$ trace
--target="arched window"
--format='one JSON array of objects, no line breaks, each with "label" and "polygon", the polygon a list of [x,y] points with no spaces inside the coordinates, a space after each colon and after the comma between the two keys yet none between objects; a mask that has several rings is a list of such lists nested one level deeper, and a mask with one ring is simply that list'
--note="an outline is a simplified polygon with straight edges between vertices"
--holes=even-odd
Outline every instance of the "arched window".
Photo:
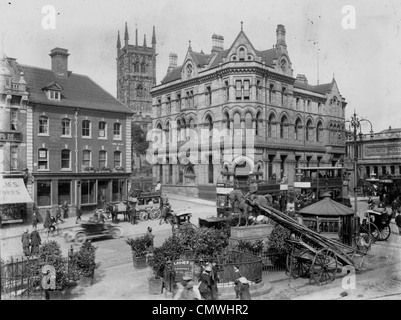
[{"label": "arched window", "polygon": [[177,120],[177,141],[181,141],[182,136],[181,135],[181,121],[179,120]]},{"label": "arched window", "polygon": [[260,135],[259,124],[259,122],[261,114],[259,111],[256,116],[255,129],[255,134],[256,136]]},{"label": "arched window", "polygon": [[134,71],[135,73],[139,73],[140,72],[139,68],[140,70],[139,63],[135,63],[134,66]]},{"label": "arched window", "polygon": [[82,121],[82,136],[87,137],[91,137],[91,121],[87,120],[83,120],[85,121]]},{"label": "arched window", "polygon": [[319,121],[317,125],[316,132],[316,141],[318,142],[322,142],[323,134],[323,126],[321,121]]},{"label": "arched window", "polygon": [[241,129],[241,118],[239,113],[235,113],[234,115],[233,124],[234,134],[236,135],[240,135],[242,134]]},{"label": "arched window", "polygon": [[252,117],[251,113],[248,112],[245,116],[245,135],[251,134],[252,132]]},{"label": "arched window", "polygon": [[146,73],[146,65],[144,62],[141,66],[141,73]]},{"label": "arched window", "polygon": [[230,121],[228,112],[225,112],[224,117],[225,122],[226,120],[226,127],[229,131],[230,129]]},{"label": "arched window", "polygon": [[121,124],[119,123],[114,123],[113,128],[113,139],[117,140],[121,140],[122,139],[122,135]]},{"label": "arched window", "polygon": [[244,48],[240,48],[239,51],[239,61],[245,61],[245,50]]},{"label": "arched window", "polygon": [[100,151],[99,152],[99,168],[102,168],[107,166],[107,151],[102,150]]},{"label": "arched window", "polygon": [[92,166],[91,165],[91,151],[89,150],[84,150],[83,153],[83,163],[82,161],[83,166],[88,167]]},{"label": "arched window", "polygon": [[268,128],[267,129],[268,133],[268,137],[273,137],[274,135],[273,136],[274,131],[273,128],[275,128],[275,123],[274,125],[275,119],[275,115],[273,114],[271,114],[268,119],[268,123],[267,124]]},{"label": "arched window", "polygon": [[295,140],[301,140],[302,138],[302,124],[300,119],[298,118],[295,123],[295,128],[294,126],[295,134]]},{"label": "arched window", "polygon": [[39,134],[49,134],[49,124],[48,117],[44,116],[40,116],[39,119]]},{"label": "arched window", "polygon": [[107,138],[107,123],[103,121],[100,121],[99,124],[99,137],[102,138]]},{"label": "arched window", "polygon": [[171,137],[170,135],[171,131],[170,128],[171,130],[170,122],[168,121],[167,120],[165,128],[165,132],[166,142],[170,142],[171,141]]},{"label": "arched window", "polygon": [[312,134],[313,130],[312,125],[312,121],[310,120],[307,121],[306,130],[306,141],[312,141],[313,136]]},{"label": "arched window", "polygon": [[121,167],[121,151],[115,151],[114,154],[114,167]]},{"label": "arched window", "polygon": [[284,115],[281,119],[280,126],[280,138],[282,139],[287,138],[286,135],[287,119],[286,115],[285,117]]}]

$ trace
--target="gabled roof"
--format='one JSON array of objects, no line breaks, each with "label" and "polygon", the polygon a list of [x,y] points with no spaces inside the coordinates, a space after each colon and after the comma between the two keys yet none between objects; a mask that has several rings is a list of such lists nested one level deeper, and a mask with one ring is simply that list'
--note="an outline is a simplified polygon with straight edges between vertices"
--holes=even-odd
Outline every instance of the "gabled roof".
[{"label": "gabled roof", "polygon": [[193,56],[197,66],[202,68],[209,63],[211,59],[213,56],[213,54],[206,54],[202,53],[192,52],[192,56]]},{"label": "gabled roof", "polygon": [[166,75],[161,82],[164,83],[170,82],[176,80],[181,79],[181,76],[182,66],[180,66],[172,70],[168,73]]},{"label": "gabled roof", "polygon": [[[29,102],[57,105],[60,106],[75,107],[103,111],[108,111],[132,114],[133,112],[127,107],[102,88],[87,76],[69,72],[69,76],[66,78],[57,77],[52,70],[23,65],[19,65],[21,70],[24,72],[24,77],[27,83],[27,90],[29,93]],[[42,89],[54,84],[56,82],[62,88],[61,93],[61,100],[49,100]]]},{"label": "gabled roof", "polygon": [[329,83],[316,85],[312,85],[297,81],[294,82],[294,87],[319,93],[324,94],[331,91],[332,87],[334,83],[333,81]]},{"label": "gabled roof", "polygon": [[53,82],[49,84],[43,88],[41,89],[44,90],[52,90],[61,91],[62,89],[62,87],[55,81],[53,81]]}]

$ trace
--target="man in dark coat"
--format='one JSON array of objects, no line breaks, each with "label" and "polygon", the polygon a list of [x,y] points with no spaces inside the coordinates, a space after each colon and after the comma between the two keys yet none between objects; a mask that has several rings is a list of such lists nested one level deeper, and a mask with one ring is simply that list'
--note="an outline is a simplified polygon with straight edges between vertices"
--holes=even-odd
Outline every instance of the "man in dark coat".
[{"label": "man in dark coat", "polygon": [[130,220],[131,224],[135,225],[136,223],[136,202],[133,202],[130,207]]},{"label": "man in dark coat", "polygon": [[211,300],[213,299],[212,292],[212,288],[213,282],[211,276],[212,267],[210,265],[205,268],[205,269],[201,275],[199,280],[200,282],[199,287],[199,291],[203,300]]},{"label": "man in dark coat", "polygon": [[39,252],[39,247],[41,244],[41,238],[38,231],[34,228],[30,235],[31,243],[31,254],[34,255],[38,254]]},{"label": "man in dark coat", "polygon": [[64,219],[68,218],[68,212],[69,210],[67,201],[64,201],[63,206],[62,204],[63,216]]},{"label": "man in dark coat", "polygon": [[61,213],[62,209],[61,206],[57,206],[56,211],[56,221],[57,223],[59,221],[64,222],[61,218]]},{"label": "man in dark coat", "polygon": [[26,257],[30,255],[30,235],[28,231],[28,229],[25,229],[23,234],[22,235],[22,240],[21,238],[22,243],[23,251]]},{"label": "man in dark coat", "polygon": [[39,221],[38,214],[39,214],[37,209],[35,206],[34,209],[32,217],[32,226],[33,228],[37,228],[37,224]]},{"label": "man in dark coat", "polygon": [[46,212],[44,224],[44,228],[49,229],[51,225],[51,219],[50,210],[48,209],[47,208]]},{"label": "man in dark coat", "polygon": [[82,212],[81,206],[78,206],[76,212],[76,224],[78,224],[78,221],[81,220]]}]

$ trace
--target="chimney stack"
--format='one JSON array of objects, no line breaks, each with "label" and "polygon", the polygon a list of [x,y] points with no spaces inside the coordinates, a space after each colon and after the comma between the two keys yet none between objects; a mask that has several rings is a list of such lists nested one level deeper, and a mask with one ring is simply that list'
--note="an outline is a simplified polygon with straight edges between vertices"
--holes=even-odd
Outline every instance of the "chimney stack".
[{"label": "chimney stack", "polygon": [[215,52],[219,52],[224,50],[224,37],[220,35],[213,34],[212,37],[212,48],[211,52],[213,53]]},{"label": "chimney stack", "polygon": [[305,75],[303,74],[297,74],[296,79],[296,81],[306,84],[308,84],[308,81]]},{"label": "chimney stack", "polygon": [[277,39],[276,47],[280,49],[284,47],[286,47],[285,37],[286,33],[284,26],[284,25],[279,24],[277,27],[276,31]]},{"label": "chimney stack", "polygon": [[169,56],[169,63],[168,72],[167,70],[168,74],[170,72],[177,67],[177,62],[178,58],[177,54],[173,53],[170,53]]},{"label": "chimney stack", "polygon": [[68,55],[69,57],[68,49],[65,49],[57,47],[53,49],[52,49],[50,54],[49,54],[51,58],[51,68],[54,73],[59,77],[67,78],[68,76]]}]

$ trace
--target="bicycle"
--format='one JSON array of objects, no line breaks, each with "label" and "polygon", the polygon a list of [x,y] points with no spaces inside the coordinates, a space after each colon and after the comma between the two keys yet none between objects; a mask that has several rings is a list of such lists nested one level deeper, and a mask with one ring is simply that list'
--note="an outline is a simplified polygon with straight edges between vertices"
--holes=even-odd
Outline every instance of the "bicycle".
[{"label": "bicycle", "polygon": [[55,223],[53,224],[47,228],[42,229],[40,233],[41,233],[42,236],[47,238],[50,236],[62,236],[62,231],[59,227],[58,223]]}]

